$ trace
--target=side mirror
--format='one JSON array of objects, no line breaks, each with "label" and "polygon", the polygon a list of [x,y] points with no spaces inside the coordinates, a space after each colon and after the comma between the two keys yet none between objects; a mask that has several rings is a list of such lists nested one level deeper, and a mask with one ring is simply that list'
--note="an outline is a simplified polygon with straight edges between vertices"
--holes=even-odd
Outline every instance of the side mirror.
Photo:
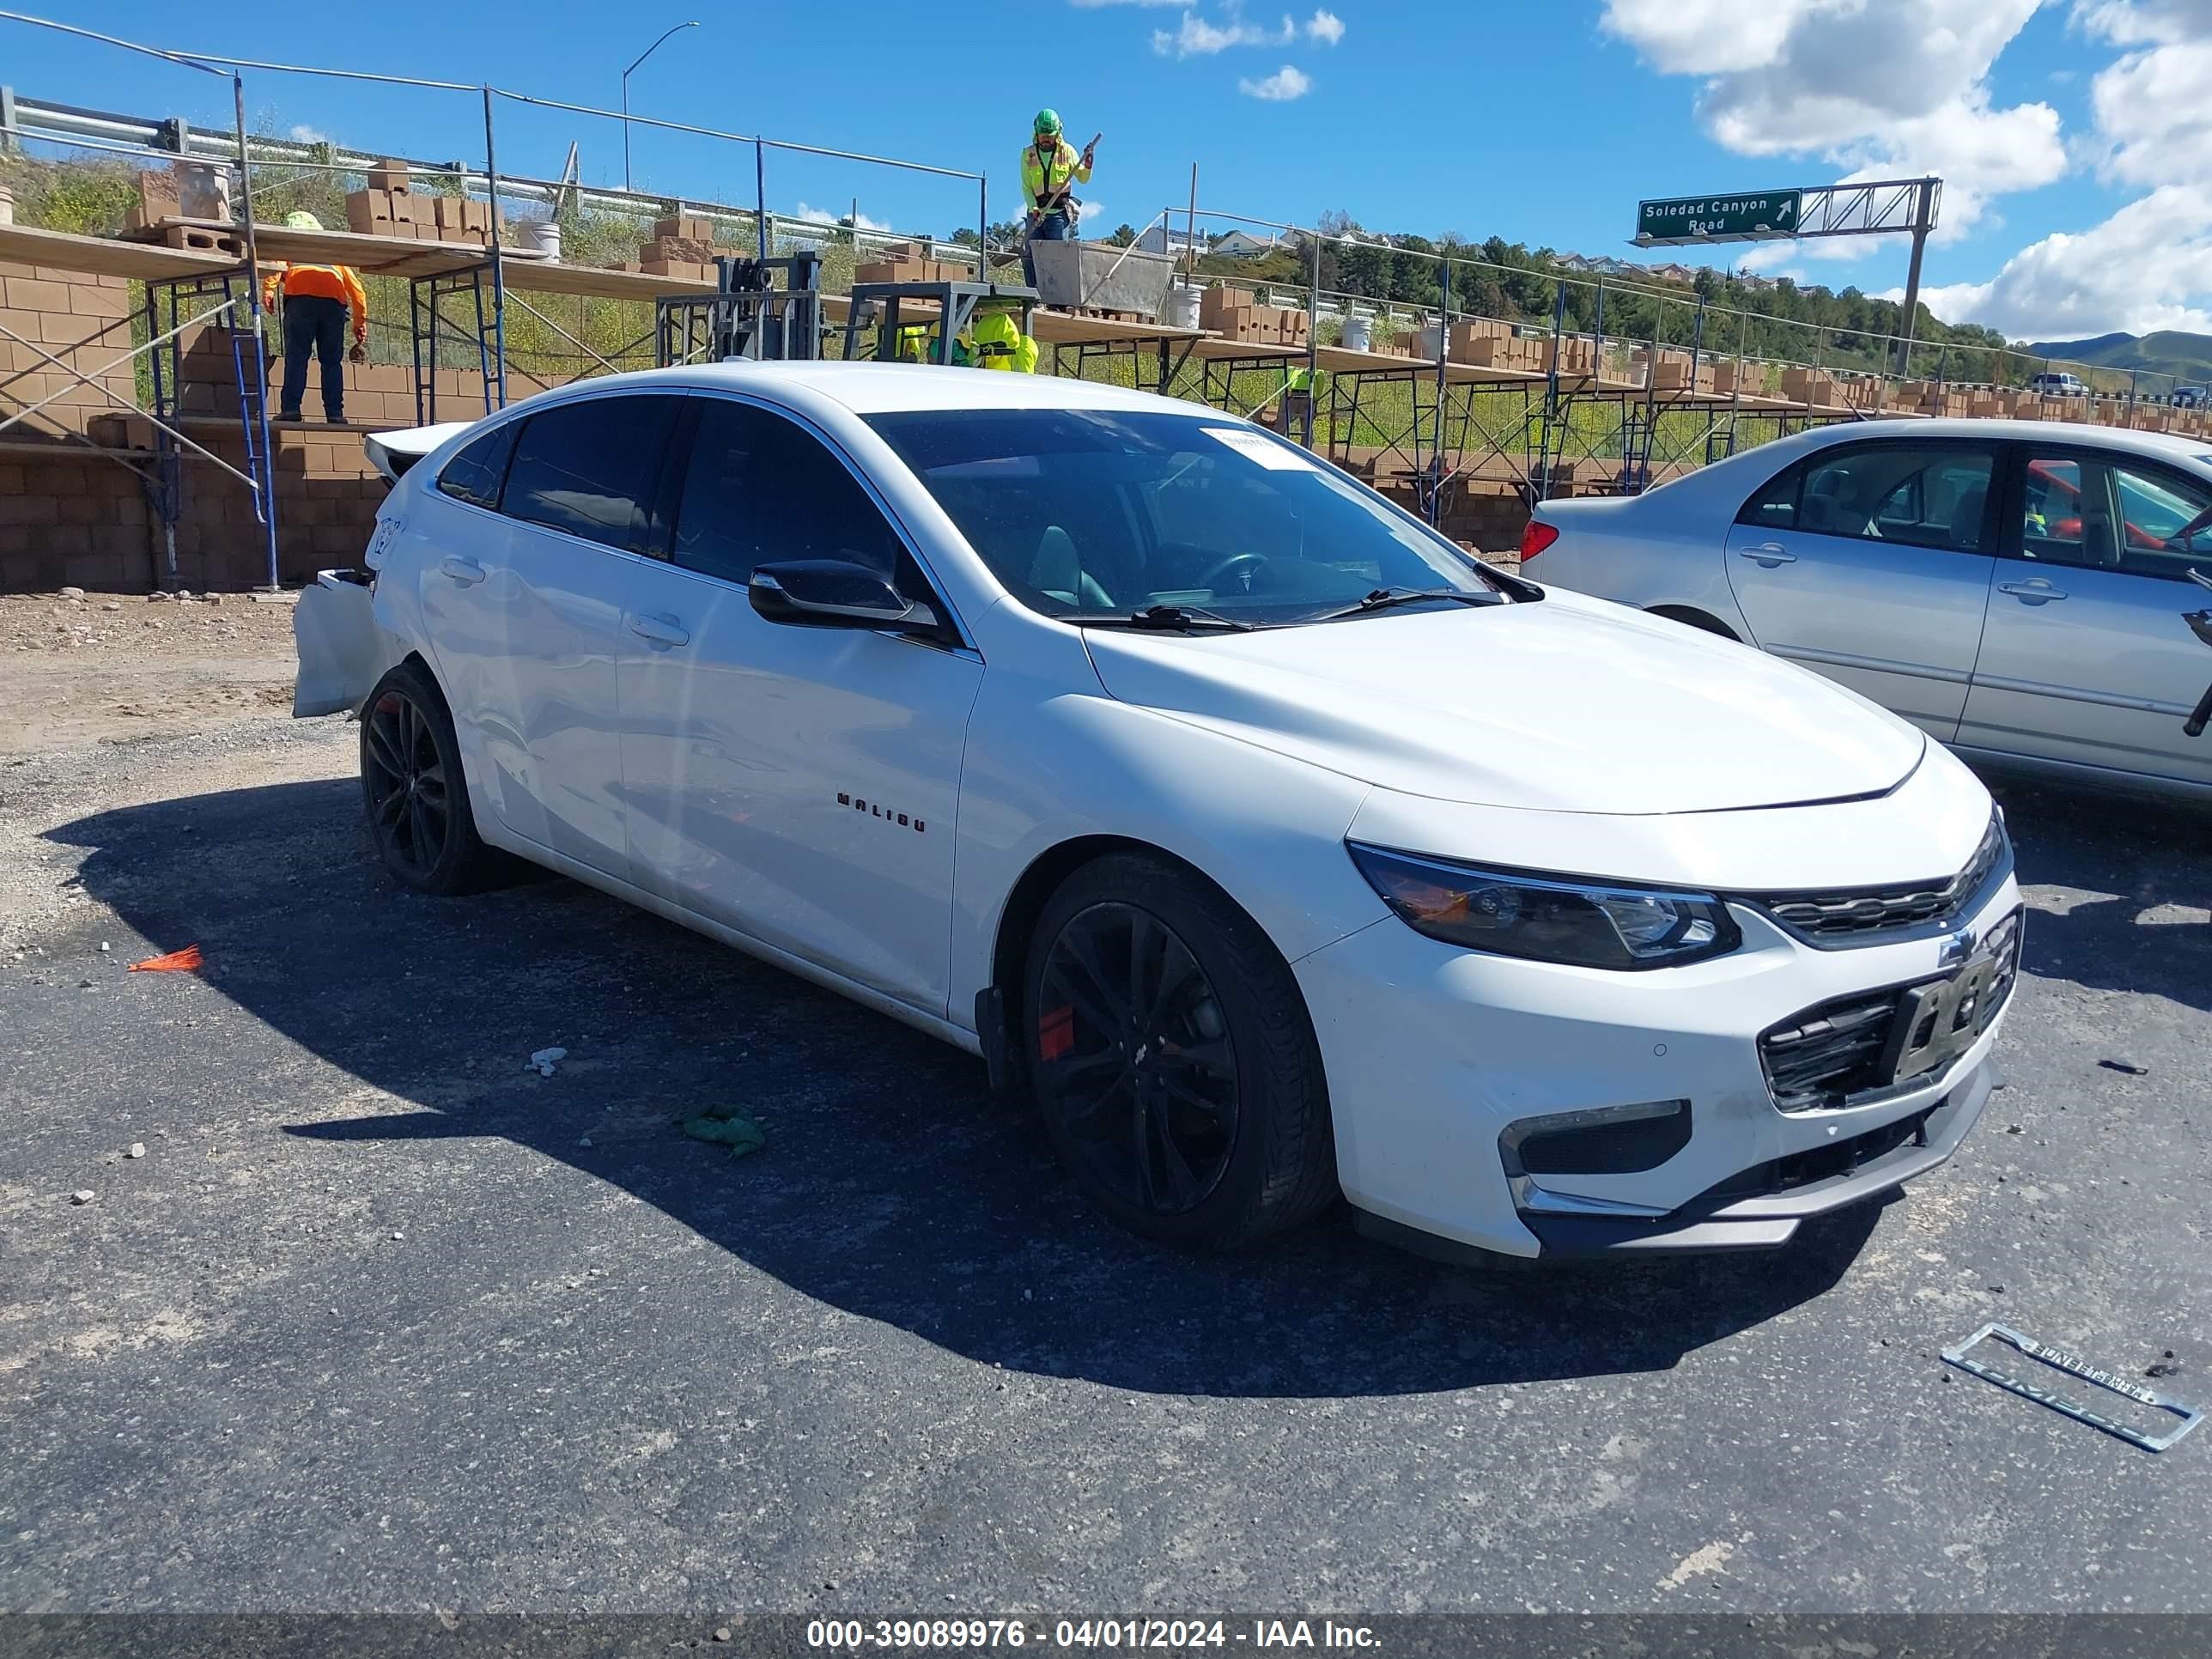
[{"label": "side mirror", "polygon": [[933,607],[905,599],[878,572],[855,562],[834,560],[802,560],[757,566],[748,580],[748,595],[754,611],[768,621],[789,625],[874,629],[890,628],[934,632],[940,625]]}]

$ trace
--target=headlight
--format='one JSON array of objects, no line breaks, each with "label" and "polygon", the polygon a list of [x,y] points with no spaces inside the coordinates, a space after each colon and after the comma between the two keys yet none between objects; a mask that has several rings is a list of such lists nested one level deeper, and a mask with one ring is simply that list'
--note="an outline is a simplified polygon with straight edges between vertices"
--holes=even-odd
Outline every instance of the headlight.
[{"label": "headlight", "polygon": [[1498,870],[1346,843],[1355,864],[1385,902],[1416,931],[1448,944],[1480,951],[1579,966],[1630,970],[1680,964],[1725,953],[1741,944],[1740,932],[1717,896],[1692,892],[1639,889],[1604,883]]}]

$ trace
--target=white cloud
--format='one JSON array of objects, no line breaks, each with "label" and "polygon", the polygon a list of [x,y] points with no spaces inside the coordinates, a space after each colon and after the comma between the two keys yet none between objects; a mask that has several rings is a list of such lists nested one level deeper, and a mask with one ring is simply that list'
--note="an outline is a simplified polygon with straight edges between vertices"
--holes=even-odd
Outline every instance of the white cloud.
[{"label": "white cloud", "polygon": [[2073,20],[2087,30],[2123,46],[2183,41],[2212,30],[2212,0],[2075,0]]},{"label": "white cloud", "polygon": [[1798,23],[1818,7],[1818,0],[1765,0],[1765,3],[1747,4],[1741,0],[1607,0],[1601,26],[1633,44],[1664,73],[1721,75],[1753,70],[1771,61]]},{"label": "white cloud", "polygon": [[1345,33],[1345,26],[1341,19],[1326,8],[1316,10],[1304,26],[1304,33],[1313,40],[1333,46],[1340,43]]},{"label": "white cloud", "polygon": [[[795,216],[803,222],[826,226],[839,226],[853,212],[850,208],[839,211],[813,207],[802,200],[797,206]],[[857,226],[860,229],[872,231],[888,231],[892,228],[890,224],[863,213],[858,216]]]},{"label": "white cloud", "polygon": [[289,131],[289,136],[293,141],[307,144],[324,143],[330,142],[327,133],[319,129],[305,124],[293,125]]},{"label": "white cloud", "polygon": [[2163,185],[2085,233],[2053,234],[2019,252],[1988,282],[1923,289],[1922,298],[1934,313],[1947,321],[1982,323],[2017,339],[2074,338],[2117,331],[2140,333],[2162,329],[2212,331],[2212,310],[2203,302],[2212,295],[2212,186],[2193,184]]},{"label": "white cloud", "polygon": [[1240,79],[1237,90],[1244,95],[1267,101],[1290,101],[1302,97],[1311,90],[1311,78],[1293,66],[1285,64],[1273,75],[1257,81],[1247,77]]},{"label": "white cloud", "polygon": [[1946,179],[1942,238],[1956,238],[1982,217],[1989,197],[2051,183],[2068,167],[2057,112],[2041,102],[1995,108],[1989,82],[1990,70],[2042,0],[1608,0],[1602,22],[1664,72],[1703,76],[1698,118],[1717,142],[1743,155],[1823,157],[1852,180],[1933,173]]},{"label": "white cloud", "polygon": [[1233,15],[1218,26],[1194,13],[1185,11],[1176,31],[1155,30],[1152,39],[1155,52],[1182,58],[1195,55],[1213,55],[1233,46],[1286,46],[1297,39],[1297,28],[1289,15],[1283,16],[1279,29],[1250,23]]},{"label": "white cloud", "polygon": [[2165,44],[2125,55],[2096,76],[2092,85],[2092,102],[2103,148],[2099,159],[2109,175],[2128,183],[2154,185],[2202,179],[2212,172],[2212,39]]}]

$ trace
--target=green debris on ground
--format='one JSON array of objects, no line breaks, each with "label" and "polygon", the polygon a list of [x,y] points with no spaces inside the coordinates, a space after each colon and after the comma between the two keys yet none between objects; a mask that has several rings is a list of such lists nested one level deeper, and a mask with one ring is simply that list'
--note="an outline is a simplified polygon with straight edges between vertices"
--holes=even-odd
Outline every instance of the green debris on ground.
[{"label": "green debris on ground", "polygon": [[714,1106],[683,1121],[683,1133],[694,1139],[729,1146],[732,1158],[739,1158],[761,1149],[765,1144],[765,1132],[762,1126],[734,1106]]}]

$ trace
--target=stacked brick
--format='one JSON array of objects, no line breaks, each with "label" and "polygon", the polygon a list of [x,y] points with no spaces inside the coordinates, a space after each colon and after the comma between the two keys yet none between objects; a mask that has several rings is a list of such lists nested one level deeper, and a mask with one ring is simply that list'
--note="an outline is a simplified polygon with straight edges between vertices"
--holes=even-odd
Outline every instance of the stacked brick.
[{"label": "stacked brick", "polygon": [[880,258],[855,265],[854,283],[951,283],[973,281],[975,271],[964,265],[933,259],[927,246],[910,242],[890,245],[878,251]]},{"label": "stacked brick", "polygon": [[1200,299],[1200,327],[1228,340],[1297,346],[1307,345],[1310,338],[1310,317],[1305,310],[1258,304],[1253,290],[1222,283],[1207,289]]},{"label": "stacked brick", "polygon": [[368,187],[347,195],[348,228],[357,234],[488,247],[492,227],[491,204],[461,196],[414,191],[410,169],[404,162],[386,159],[368,172]]},{"label": "stacked brick", "polygon": [[716,245],[712,221],[698,216],[673,216],[655,221],[653,237],[640,244],[638,258],[623,264],[623,270],[698,282],[714,282],[718,274],[714,262],[729,251]]},{"label": "stacked brick", "polygon": [[1660,392],[1682,392],[1703,395],[1717,395],[1716,366],[1710,358],[1694,358],[1688,350],[1662,347],[1655,352],[1648,349],[1636,352],[1634,361],[1638,372],[1650,389]]},{"label": "stacked brick", "polygon": [[1477,319],[1453,323],[1447,335],[1446,348],[1447,361],[1464,366],[1498,368],[1522,372],[1535,372],[1543,369],[1545,354],[1549,343],[1547,339],[1519,337],[1510,325],[1492,319]]}]

